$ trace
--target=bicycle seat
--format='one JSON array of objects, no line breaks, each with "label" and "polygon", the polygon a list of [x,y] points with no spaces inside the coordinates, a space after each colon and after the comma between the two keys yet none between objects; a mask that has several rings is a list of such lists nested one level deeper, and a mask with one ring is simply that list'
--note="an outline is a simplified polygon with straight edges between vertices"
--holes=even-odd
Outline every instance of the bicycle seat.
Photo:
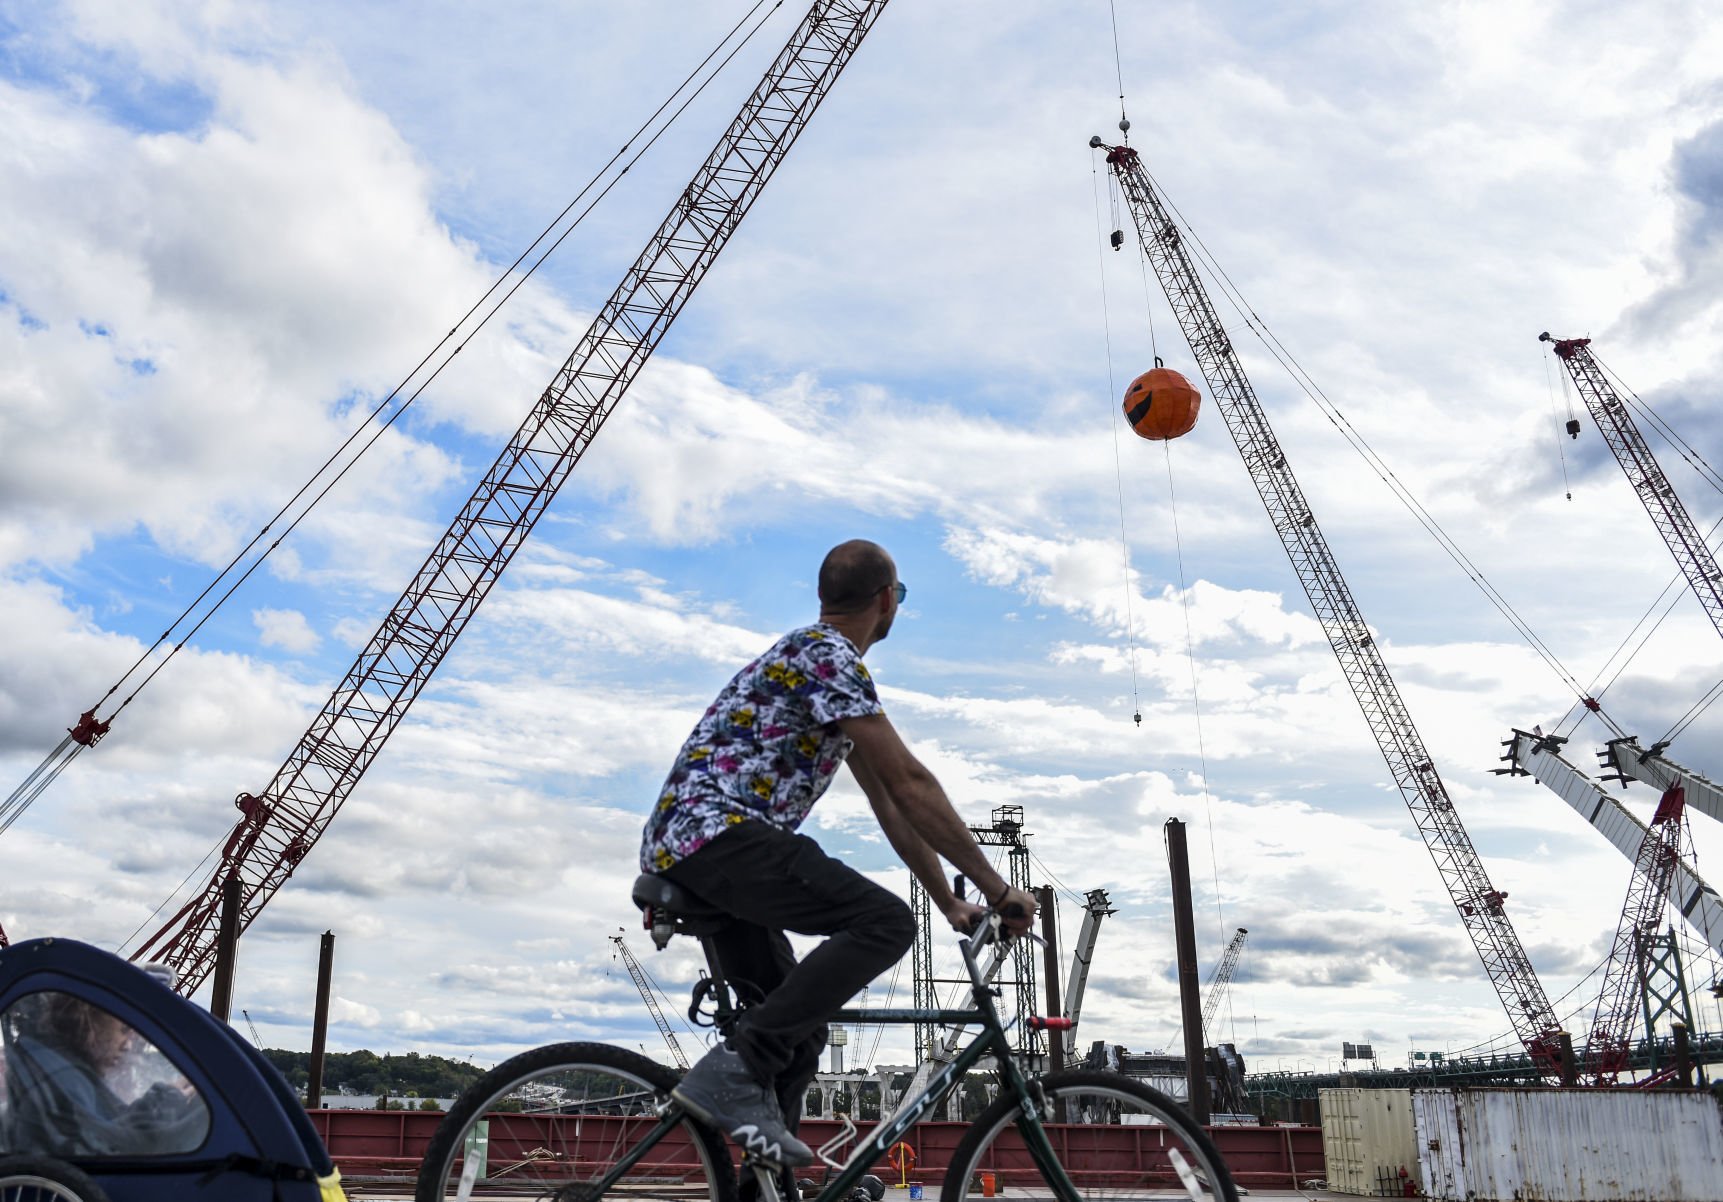
[{"label": "bicycle seat", "polygon": [[632,899],[643,912],[644,925],[650,931],[654,943],[661,951],[675,934],[702,936],[716,933],[731,922],[730,917],[666,877],[644,872],[637,877],[632,889]]}]

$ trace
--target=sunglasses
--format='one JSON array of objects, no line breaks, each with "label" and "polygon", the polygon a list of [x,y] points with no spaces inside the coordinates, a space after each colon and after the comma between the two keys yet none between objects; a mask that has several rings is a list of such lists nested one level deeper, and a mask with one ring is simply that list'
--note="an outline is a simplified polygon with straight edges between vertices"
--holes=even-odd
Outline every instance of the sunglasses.
[{"label": "sunglasses", "polygon": [[900,606],[905,600],[908,592],[907,585],[900,581],[894,584],[880,587],[882,592],[886,589],[891,589],[894,594],[895,600]]}]

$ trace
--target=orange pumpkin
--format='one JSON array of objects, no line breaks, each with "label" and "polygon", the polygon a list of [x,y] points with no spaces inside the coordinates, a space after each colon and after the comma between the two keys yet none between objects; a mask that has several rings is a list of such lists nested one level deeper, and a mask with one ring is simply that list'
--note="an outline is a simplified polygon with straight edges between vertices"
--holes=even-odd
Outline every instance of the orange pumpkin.
[{"label": "orange pumpkin", "polygon": [[1134,378],[1124,394],[1123,411],[1137,435],[1150,440],[1165,440],[1180,437],[1195,427],[1202,394],[1180,372],[1158,366]]}]

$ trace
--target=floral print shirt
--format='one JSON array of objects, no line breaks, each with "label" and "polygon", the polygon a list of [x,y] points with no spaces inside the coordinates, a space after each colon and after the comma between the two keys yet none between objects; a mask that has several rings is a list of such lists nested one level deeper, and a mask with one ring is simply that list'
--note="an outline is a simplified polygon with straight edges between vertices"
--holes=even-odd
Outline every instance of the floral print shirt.
[{"label": "floral print shirt", "polygon": [[765,821],[791,832],[801,824],[851,750],[852,742],[839,731],[838,720],[883,713],[874,684],[854,645],[834,627],[819,623],[792,631],[735,676],[706,711],[683,746],[645,826],[641,852],[642,871],[659,872],[691,854],[730,826],[749,820]]}]

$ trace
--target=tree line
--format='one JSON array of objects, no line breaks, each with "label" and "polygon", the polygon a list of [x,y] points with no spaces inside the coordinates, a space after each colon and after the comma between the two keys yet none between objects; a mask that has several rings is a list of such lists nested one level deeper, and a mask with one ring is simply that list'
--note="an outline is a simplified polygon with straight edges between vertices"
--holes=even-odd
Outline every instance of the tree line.
[{"label": "tree line", "polygon": [[[374,1053],[363,1049],[347,1053],[329,1052],[324,1055],[323,1087],[326,1093],[342,1092],[424,1098],[453,1098],[483,1075],[484,1070],[467,1062],[411,1052],[399,1055]],[[267,1048],[263,1054],[295,1089],[302,1091],[308,1086],[311,1055],[307,1052]]]}]

